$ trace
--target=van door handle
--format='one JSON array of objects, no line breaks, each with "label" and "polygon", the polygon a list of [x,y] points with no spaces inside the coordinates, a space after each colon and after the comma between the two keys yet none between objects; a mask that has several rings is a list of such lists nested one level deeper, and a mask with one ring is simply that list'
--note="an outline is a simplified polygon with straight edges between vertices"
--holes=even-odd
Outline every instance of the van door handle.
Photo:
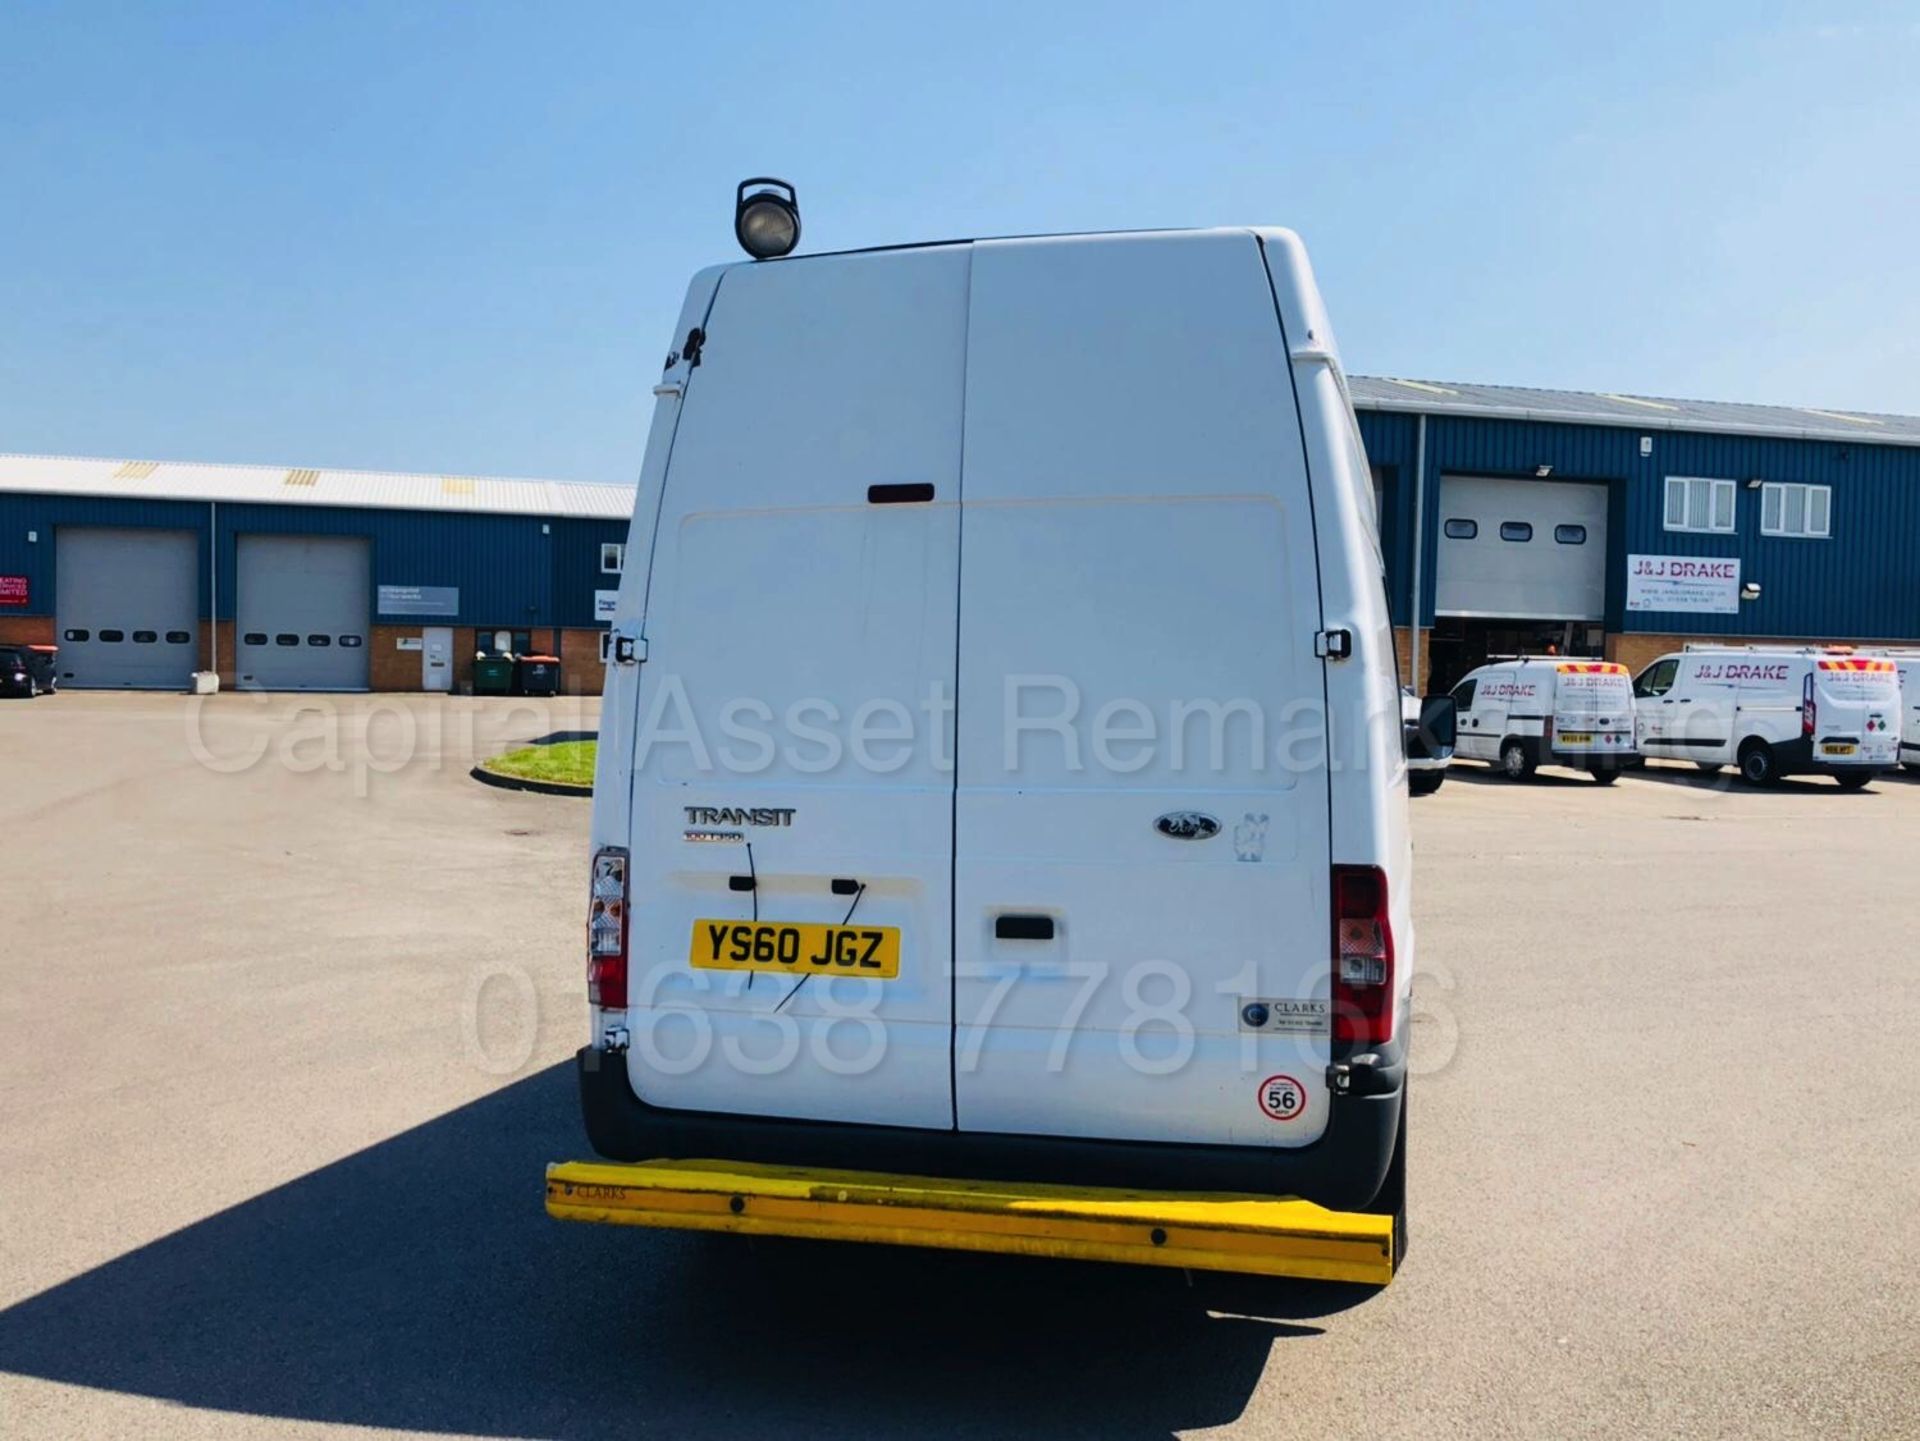
[{"label": "van door handle", "polygon": [[1052,917],[1043,915],[1004,914],[995,918],[995,938],[1001,940],[1053,940],[1055,935],[1055,924]]}]

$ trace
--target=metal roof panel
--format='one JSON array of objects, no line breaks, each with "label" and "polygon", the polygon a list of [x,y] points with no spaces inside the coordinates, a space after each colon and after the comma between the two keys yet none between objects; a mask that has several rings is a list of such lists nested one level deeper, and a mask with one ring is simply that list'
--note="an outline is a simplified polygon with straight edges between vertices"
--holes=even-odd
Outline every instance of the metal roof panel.
[{"label": "metal roof panel", "polygon": [[635,491],[631,485],[563,482],[533,479],[431,475],[310,468],[0,454],[0,491],[153,499],[531,515],[560,518],[623,519],[631,514]]},{"label": "metal roof panel", "polygon": [[1920,417],[1650,396],[1353,375],[1348,384],[1358,409],[1661,429],[1897,445],[1920,446]]}]

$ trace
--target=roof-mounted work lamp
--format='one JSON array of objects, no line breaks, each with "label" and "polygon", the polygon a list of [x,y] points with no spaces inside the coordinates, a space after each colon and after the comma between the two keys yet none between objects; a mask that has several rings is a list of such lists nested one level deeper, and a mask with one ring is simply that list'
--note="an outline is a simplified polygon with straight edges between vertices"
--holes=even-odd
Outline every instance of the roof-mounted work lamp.
[{"label": "roof-mounted work lamp", "polygon": [[740,246],[756,260],[784,257],[797,246],[801,231],[796,191],[790,183],[771,177],[757,177],[740,182],[736,194],[735,233]]}]

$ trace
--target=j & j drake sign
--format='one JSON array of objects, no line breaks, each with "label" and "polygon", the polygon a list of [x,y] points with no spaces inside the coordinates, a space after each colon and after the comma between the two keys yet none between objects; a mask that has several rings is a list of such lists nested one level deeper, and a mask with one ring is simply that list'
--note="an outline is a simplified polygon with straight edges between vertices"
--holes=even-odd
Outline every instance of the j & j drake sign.
[{"label": "j & j drake sign", "polygon": [[1734,614],[1740,609],[1740,559],[1646,555],[1629,555],[1626,592],[1626,610]]}]

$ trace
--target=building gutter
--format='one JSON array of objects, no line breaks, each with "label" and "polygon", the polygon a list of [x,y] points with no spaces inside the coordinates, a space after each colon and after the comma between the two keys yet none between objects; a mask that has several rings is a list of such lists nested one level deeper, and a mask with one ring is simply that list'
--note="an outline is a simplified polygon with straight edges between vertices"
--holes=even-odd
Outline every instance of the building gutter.
[{"label": "building gutter", "polygon": [[1588,412],[1501,405],[1448,406],[1428,400],[1396,400],[1370,397],[1354,400],[1356,410],[1419,415],[1444,415],[1470,419],[1498,419],[1609,428],[1640,432],[1648,430],[1733,435],[1744,437],[1819,441],[1831,443],[1920,448],[1920,436],[1901,431],[1888,432],[1864,425],[1858,431],[1808,427],[1766,427],[1729,422],[1658,415],[1598,415]]}]

